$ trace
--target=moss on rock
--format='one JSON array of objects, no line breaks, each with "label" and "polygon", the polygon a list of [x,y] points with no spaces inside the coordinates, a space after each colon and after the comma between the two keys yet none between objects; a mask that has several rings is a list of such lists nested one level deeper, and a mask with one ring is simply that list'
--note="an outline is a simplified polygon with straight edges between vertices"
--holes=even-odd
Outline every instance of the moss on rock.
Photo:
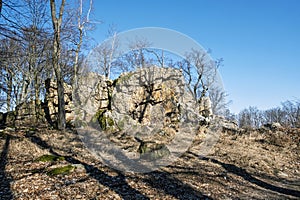
[{"label": "moss on rock", "polygon": [[34,161],[37,162],[52,162],[65,160],[65,158],[61,156],[49,155],[44,155],[42,156],[41,156]]},{"label": "moss on rock", "polygon": [[99,110],[93,117],[91,121],[93,125],[94,124],[99,124],[100,128],[105,131],[106,130],[108,130],[114,126],[115,124],[114,120],[106,114],[106,110]]},{"label": "moss on rock", "polygon": [[58,167],[53,169],[48,172],[47,173],[48,176],[65,175],[68,174],[74,171],[75,167],[72,165],[66,165],[68,166]]},{"label": "moss on rock", "polygon": [[161,144],[156,144],[142,143],[139,148],[138,151],[140,154],[140,158],[146,160],[157,160],[170,155],[170,151],[169,150],[166,146],[167,145]]}]

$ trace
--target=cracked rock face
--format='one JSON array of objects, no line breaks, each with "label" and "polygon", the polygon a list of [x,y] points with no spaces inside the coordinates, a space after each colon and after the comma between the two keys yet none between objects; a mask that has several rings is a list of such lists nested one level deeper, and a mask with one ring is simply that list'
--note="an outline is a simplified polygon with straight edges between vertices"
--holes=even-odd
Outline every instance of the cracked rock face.
[{"label": "cracked rock face", "polygon": [[[58,99],[57,86],[56,82],[52,81],[49,78],[46,82],[46,97],[44,101],[46,102],[46,106],[48,111],[47,116],[48,114],[50,118],[52,122],[53,122],[57,121],[58,107]],[[72,96],[72,86],[65,83],[64,84],[64,95],[65,105],[66,119],[67,121],[71,121],[74,118]]]},{"label": "cracked rock face", "polygon": [[[122,121],[126,120],[126,124],[131,127],[134,125],[155,127],[157,129],[161,129],[160,132],[167,132],[163,134],[173,135],[177,131],[178,125],[181,119],[181,108],[183,101],[185,90],[184,92],[185,86],[184,79],[180,70],[154,67],[150,67],[137,70],[138,71],[122,74],[116,82],[116,84],[112,94],[112,117],[118,121]],[[142,137],[147,137],[147,133],[143,133],[139,135],[146,135]]]},{"label": "cracked rock face", "polygon": [[75,117],[85,121],[90,121],[95,113],[96,113],[100,110],[108,110],[109,100],[109,93],[112,87],[112,81],[101,75],[94,73],[89,73],[81,76],[78,82],[78,87],[74,94],[73,101],[75,101],[75,107],[76,109],[75,113]]},{"label": "cracked rock face", "polygon": [[108,104],[108,108],[98,108],[98,111],[93,112],[97,114],[96,121],[94,115],[93,119],[95,123],[99,122],[99,126],[94,126],[84,129],[79,130],[79,134],[83,137],[83,140],[88,148],[97,155],[105,162],[109,161],[109,165],[120,170],[145,172],[153,170],[161,166],[167,165],[187,150],[194,138],[197,129],[199,116],[198,107],[192,95],[187,92],[183,76],[180,70],[169,68],[150,67],[148,68],[142,68],[132,72],[125,73],[113,82],[108,90],[109,94],[107,96]]},{"label": "cracked rock face", "polygon": [[112,103],[111,116],[117,124],[121,124],[121,132],[131,136],[132,143],[138,141],[139,145],[135,148],[140,154],[142,158],[156,159],[170,155],[169,148],[172,149],[172,145],[168,147],[173,141],[173,145],[180,143],[179,137],[184,137],[185,129],[190,126],[192,121],[197,121],[198,115],[193,97],[186,92],[184,78],[180,70],[167,68],[150,67],[140,69],[136,71],[122,74],[115,82],[115,87],[112,94]]}]

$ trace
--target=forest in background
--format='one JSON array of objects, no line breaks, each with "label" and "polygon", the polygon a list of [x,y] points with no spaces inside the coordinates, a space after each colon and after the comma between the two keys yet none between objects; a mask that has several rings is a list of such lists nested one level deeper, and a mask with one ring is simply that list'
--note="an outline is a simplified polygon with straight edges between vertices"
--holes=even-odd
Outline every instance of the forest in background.
[{"label": "forest in background", "polygon": [[288,100],[283,102],[281,106],[264,111],[259,110],[253,106],[243,110],[238,114],[232,114],[228,108],[229,103],[228,94],[219,88],[212,87],[218,68],[222,66],[223,59],[217,59],[211,64],[205,56],[210,52],[201,52],[193,50],[186,52],[185,58],[176,59],[168,52],[149,48],[150,42],[142,39],[130,42],[129,47],[131,51],[124,55],[118,55],[118,32],[112,25],[107,34],[111,39],[111,44],[104,43],[96,47],[95,53],[99,60],[87,67],[84,62],[88,49],[94,48],[94,43],[90,33],[102,24],[101,19],[94,19],[93,14],[94,9],[92,0],[88,1],[79,0],[75,1],[22,0],[20,1],[1,1],[0,36],[0,75],[0,111],[5,112],[13,111],[17,106],[25,102],[34,101],[37,108],[45,98],[45,80],[50,79],[55,80],[58,86],[59,106],[59,128],[65,128],[65,117],[63,91],[63,83],[67,83],[76,87],[78,77],[83,69],[89,69],[110,78],[115,77],[122,72],[131,71],[139,67],[156,66],[177,68],[182,70],[189,89],[197,102],[202,97],[208,95],[212,102],[212,109],[214,114],[223,115],[229,120],[235,120],[242,127],[259,127],[267,123],[279,123],[285,126],[300,127],[300,102]]}]

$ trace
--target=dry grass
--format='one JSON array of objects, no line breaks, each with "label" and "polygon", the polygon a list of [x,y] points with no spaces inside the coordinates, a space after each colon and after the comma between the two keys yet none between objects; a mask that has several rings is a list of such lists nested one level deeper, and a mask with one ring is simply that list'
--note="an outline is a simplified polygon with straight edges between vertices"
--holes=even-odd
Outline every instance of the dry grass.
[{"label": "dry grass", "polygon": [[[300,199],[300,145],[300,131],[296,129],[283,129],[275,131],[265,130],[246,130],[238,134],[227,132],[221,134],[218,142],[214,147],[211,154],[205,157],[200,157],[189,151],[171,165],[147,174],[122,173],[107,167],[94,158],[72,131],[63,133],[53,130],[44,129],[38,129],[35,134],[28,136],[22,131],[3,134],[0,138],[1,158],[0,179],[0,199],[10,199],[12,195],[14,199]],[[55,176],[48,176],[47,172],[55,167],[72,165],[76,168],[69,174],[63,174]],[[65,160],[59,160],[51,162],[34,162],[39,156],[50,154],[65,157]],[[200,145],[204,135],[199,135],[195,145]]]}]

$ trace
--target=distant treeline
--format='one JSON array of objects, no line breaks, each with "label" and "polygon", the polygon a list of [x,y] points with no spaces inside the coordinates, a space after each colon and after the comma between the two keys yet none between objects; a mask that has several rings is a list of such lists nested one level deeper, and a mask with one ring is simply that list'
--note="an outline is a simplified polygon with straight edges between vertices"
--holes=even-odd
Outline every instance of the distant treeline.
[{"label": "distant treeline", "polygon": [[300,100],[288,100],[284,102],[280,105],[280,106],[266,110],[260,110],[256,107],[249,106],[251,107],[244,109],[240,112],[240,113],[236,115],[228,113],[226,116],[228,120],[236,120],[241,128],[250,127],[258,128],[265,124],[270,123],[280,123],[282,126],[287,127],[300,128]]}]

